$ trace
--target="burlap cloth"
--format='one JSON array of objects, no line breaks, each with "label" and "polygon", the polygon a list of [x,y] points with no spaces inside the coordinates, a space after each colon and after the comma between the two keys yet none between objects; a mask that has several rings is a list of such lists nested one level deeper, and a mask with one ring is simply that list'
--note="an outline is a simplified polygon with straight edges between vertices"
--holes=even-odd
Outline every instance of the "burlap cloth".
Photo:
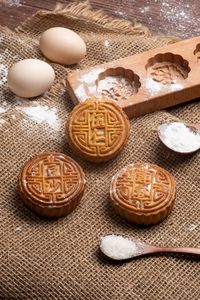
[{"label": "burlap cloth", "polygon": [[[159,143],[156,131],[158,124],[165,120],[177,120],[182,119],[189,122],[200,122],[198,101],[165,111],[161,111],[131,120],[132,131],[128,144],[118,157],[106,164],[96,165],[82,160],[68,147],[64,133],[64,123],[73,106],[60,80],[77,68],[82,68],[164,45],[174,39],[151,37],[148,29],[134,22],[113,19],[100,12],[92,12],[88,3],[83,3],[52,12],[39,12],[14,32],[6,28],[1,28],[0,62],[1,69],[0,140],[0,269],[0,299],[86,299],[169,300],[200,300],[200,269],[198,260],[174,256],[147,257],[123,264],[113,264],[102,258],[98,250],[99,236],[108,233],[126,234],[156,245],[166,245],[200,247],[200,202],[199,153],[189,157],[183,157],[170,153]],[[60,151],[69,155],[78,161],[86,172],[87,180],[87,189],[79,207],[68,216],[59,220],[49,221],[39,218],[24,206],[18,196],[17,189],[17,178],[20,168],[29,157],[47,150]],[[109,183],[112,176],[125,165],[137,161],[145,161],[155,163],[168,170],[176,177],[178,188],[176,205],[170,216],[159,225],[149,228],[138,228],[127,223],[115,215],[108,202]],[[65,26],[78,32],[87,43],[88,55],[78,66],[67,68],[56,64],[52,64],[56,71],[57,80],[51,90],[44,96],[31,101],[19,99],[8,90],[5,77],[8,69],[13,63],[25,58],[43,58],[38,49],[38,39],[42,31],[54,26]]]}]

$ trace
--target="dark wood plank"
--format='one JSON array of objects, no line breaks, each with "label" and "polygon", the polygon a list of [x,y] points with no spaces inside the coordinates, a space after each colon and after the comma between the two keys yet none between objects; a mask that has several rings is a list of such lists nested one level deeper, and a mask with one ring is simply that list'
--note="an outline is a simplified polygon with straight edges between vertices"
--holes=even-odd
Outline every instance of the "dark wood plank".
[{"label": "dark wood plank", "polygon": [[1,25],[6,26],[12,29],[13,29],[18,26],[21,22],[25,21],[27,17],[28,17],[35,13],[38,9],[33,7],[24,5],[19,7],[14,6],[10,7],[9,8],[3,5],[0,8],[0,23]]},{"label": "dark wood plank", "polygon": [[[103,0],[92,0],[90,1],[94,9],[102,9],[107,13],[111,15],[127,19],[136,19],[149,27],[154,34],[167,35],[174,35],[183,38],[188,38],[194,36],[200,35],[200,29],[199,25],[200,19],[199,15],[200,7],[200,1],[198,0],[152,0],[111,0],[107,1]],[[58,2],[53,0],[0,0],[0,24],[5,25],[13,29],[21,22],[34,13],[39,9],[44,9],[53,10]],[[66,4],[75,1],[67,0],[59,0],[60,3],[64,3]]]}]

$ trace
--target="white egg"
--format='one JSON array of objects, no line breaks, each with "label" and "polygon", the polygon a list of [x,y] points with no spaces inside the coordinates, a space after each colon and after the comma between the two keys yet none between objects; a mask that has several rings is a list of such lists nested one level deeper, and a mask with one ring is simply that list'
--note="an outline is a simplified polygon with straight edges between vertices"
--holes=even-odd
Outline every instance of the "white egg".
[{"label": "white egg", "polygon": [[63,27],[54,27],[49,29],[42,33],[40,40],[40,49],[44,56],[50,60],[58,63],[65,64],[69,65],[77,63],[86,55],[86,47],[85,43],[81,37],[73,31]]},{"label": "white egg", "polygon": [[55,78],[55,74],[53,68],[47,63],[41,60],[35,59],[25,59],[16,63],[9,69],[7,79],[8,86],[13,93],[20,97],[29,98],[38,96],[42,94],[50,88]]}]

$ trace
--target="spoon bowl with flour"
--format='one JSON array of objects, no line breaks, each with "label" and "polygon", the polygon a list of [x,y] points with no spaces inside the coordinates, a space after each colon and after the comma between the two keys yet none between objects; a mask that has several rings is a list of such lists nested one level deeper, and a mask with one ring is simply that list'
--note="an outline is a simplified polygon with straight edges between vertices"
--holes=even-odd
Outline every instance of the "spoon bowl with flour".
[{"label": "spoon bowl with flour", "polygon": [[191,255],[195,255],[200,258],[200,248],[178,247],[163,247],[150,245],[143,242],[134,238],[118,235],[113,234],[109,234],[104,236],[100,238],[100,249],[103,254],[110,259],[118,261],[130,260],[130,259],[146,255],[160,253],[175,253]]},{"label": "spoon bowl with flour", "polygon": [[200,148],[200,125],[190,124],[186,124],[182,122],[173,122],[169,123],[165,123],[161,124],[158,128],[158,135],[162,143],[168,148],[177,153],[184,154],[191,154],[199,150]]}]

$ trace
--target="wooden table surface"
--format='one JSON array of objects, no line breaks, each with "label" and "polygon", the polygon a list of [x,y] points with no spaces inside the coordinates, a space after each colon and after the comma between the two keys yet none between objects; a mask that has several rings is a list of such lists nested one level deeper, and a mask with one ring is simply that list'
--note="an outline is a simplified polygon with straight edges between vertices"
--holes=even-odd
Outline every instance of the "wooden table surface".
[{"label": "wooden table surface", "polygon": [[[101,8],[109,14],[118,17],[128,19],[136,19],[149,27],[152,33],[162,35],[172,35],[184,38],[200,35],[200,0],[122,0],[92,0],[90,1],[95,10]],[[0,24],[5,25],[13,29],[20,23],[37,11],[42,9],[53,10],[58,3],[69,3],[75,1],[67,0],[60,0],[58,1],[52,0],[0,0]]]}]

